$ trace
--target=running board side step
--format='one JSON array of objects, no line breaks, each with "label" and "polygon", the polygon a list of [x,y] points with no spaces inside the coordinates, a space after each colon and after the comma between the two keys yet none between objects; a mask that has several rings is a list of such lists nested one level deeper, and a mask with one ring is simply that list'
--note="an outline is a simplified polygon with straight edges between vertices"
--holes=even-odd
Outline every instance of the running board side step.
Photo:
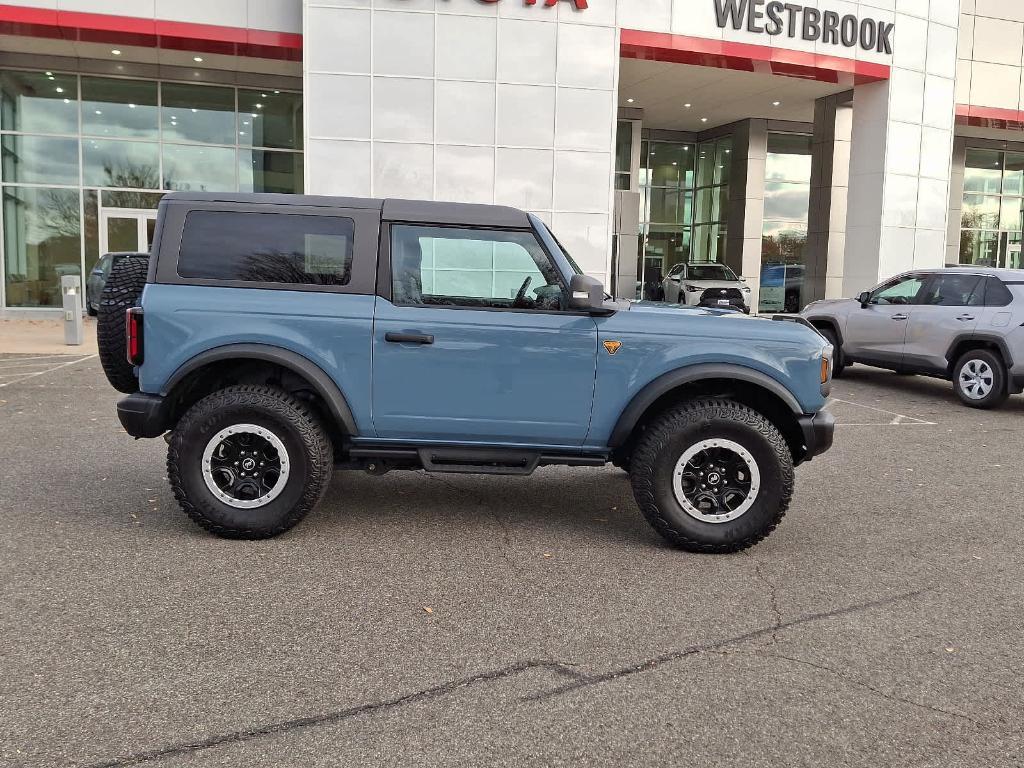
[{"label": "running board side step", "polygon": [[556,465],[600,467],[607,463],[607,457],[603,455],[562,454],[518,449],[488,448],[467,446],[449,447],[390,447],[355,447],[349,450],[349,457],[358,461],[380,461],[385,467],[414,469],[418,463],[426,472],[445,473],[511,475],[531,475],[538,466]]}]

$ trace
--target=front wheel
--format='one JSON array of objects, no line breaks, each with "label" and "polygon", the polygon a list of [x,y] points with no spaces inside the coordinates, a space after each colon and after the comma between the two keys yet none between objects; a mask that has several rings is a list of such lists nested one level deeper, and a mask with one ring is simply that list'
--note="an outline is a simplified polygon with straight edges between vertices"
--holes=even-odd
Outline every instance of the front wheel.
[{"label": "front wheel", "polygon": [[687,403],[671,409],[647,426],[631,456],[631,480],[635,499],[648,522],[671,544],[693,552],[726,553],[744,550],[767,536],[779,524],[789,505],[795,483],[792,455],[779,430],[759,412],[731,400],[713,399]]},{"label": "front wheel", "polygon": [[957,396],[966,406],[982,409],[989,409],[997,407],[1005,402],[1008,397],[1007,377],[1006,368],[1001,358],[993,352],[983,349],[968,350],[961,356],[954,369],[953,383]]},{"label": "front wheel", "polygon": [[170,436],[167,461],[168,479],[180,506],[193,521],[214,534],[228,538],[257,539],[273,537],[293,527],[317,504],[327,487],[333,467],[332,445],[319,419],[306,405],[284,391],[272,387],[242,385],[229,387],[203,398],[187,412]]}]

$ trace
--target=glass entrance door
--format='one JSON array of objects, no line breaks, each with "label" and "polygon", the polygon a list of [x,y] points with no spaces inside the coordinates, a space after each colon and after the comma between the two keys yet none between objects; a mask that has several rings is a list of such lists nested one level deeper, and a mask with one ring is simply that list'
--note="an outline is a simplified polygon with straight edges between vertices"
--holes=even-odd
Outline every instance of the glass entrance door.
[{"label": "glass entrance door", "polygon": [[149,252],[151,249],[156,220],[156,210],[109,209],[102,211],[100,219],[100,253],[133,252]]}]

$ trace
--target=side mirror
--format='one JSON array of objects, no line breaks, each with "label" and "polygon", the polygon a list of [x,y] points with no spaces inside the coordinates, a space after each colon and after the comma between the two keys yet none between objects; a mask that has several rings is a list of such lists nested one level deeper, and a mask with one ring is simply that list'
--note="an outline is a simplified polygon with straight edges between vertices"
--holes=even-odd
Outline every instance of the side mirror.
[{"label": "side mirror", "polygon": [[604,292],[603,285],[596,279],[587,275],[575,274],[570,279],[570,299],[569,303],[570,309],[593,312],[604,310]]},{"label": "side mirror", "polygon": [[864,291],[858,295],[857,299],[860,303],[863,308],[868,306],[870,302],[870,297],[871,295],[869,291]]}]

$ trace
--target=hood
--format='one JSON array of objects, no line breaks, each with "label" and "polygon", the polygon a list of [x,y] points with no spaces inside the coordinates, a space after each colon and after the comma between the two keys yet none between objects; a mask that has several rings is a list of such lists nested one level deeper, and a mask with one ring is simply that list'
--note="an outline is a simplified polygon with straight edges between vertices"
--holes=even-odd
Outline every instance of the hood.
[{"label": "hood", "polygon": [[751,316],[735,310],[723,309],[718,309],[711,307],[690,306],[682,304],[668,304],[663,302],[643,301],[629,303],[629,311],[647,313],[658,316],[674,317],[687,316],[698,316],[732,318],[747,320],[766,320],[769,318],[762,318]]},{"label": "hood", "polygon": [[686,284],[693,285],[705,290],[713,288],[737,288],[741,290],[745,289],[749,290],[749,286],[745,283],[740,281],[720,280],[698,280],[686,279],[680,281],[680,288],[684,290]]},{"label": "hood", "polygon": [[851,305],[855,304],[859,306],[859,302],[855,299],[849,298],[841,298],[837,299],[827,299],[817,300],[808,304],[802,311],[801,314],[807,314],[817,310],[833,309],[845,305]]}]

